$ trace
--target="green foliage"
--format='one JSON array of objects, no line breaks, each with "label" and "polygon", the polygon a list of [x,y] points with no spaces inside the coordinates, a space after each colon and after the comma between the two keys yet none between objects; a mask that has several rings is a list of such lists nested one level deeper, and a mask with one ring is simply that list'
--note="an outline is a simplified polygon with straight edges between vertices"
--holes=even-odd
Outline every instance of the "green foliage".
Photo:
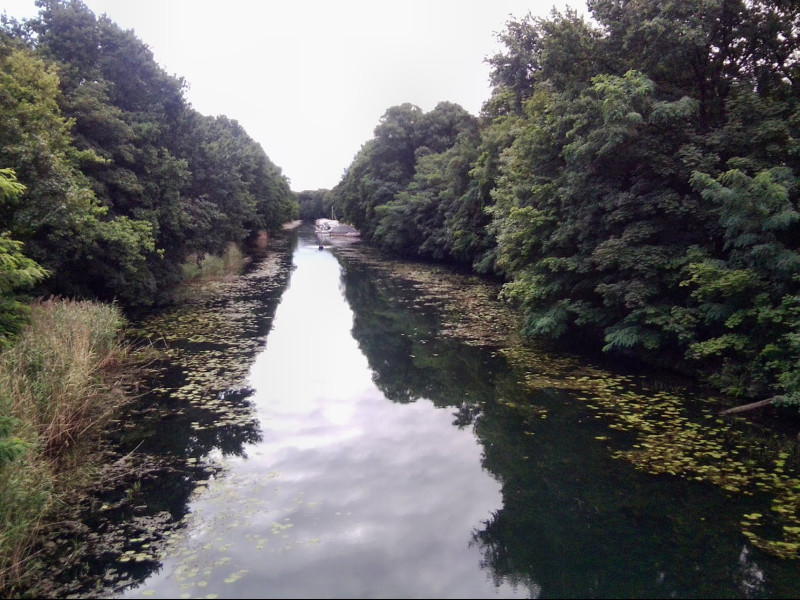
[{"label": "green foliage", "polygon": [[[504,49],[488,59],[493,89],[476,130],[450,110],[425,114],[409,104],[390,109],[334,191],[334,197],[369,240],[397,253],[471,263],[478,272],[501,274],[506,280],[502,296],[522,310],[525,334],[590,341],[599,349],[703,375],[729,395],[800,404],[800,323],[797,316],[800,228],[797,177],[800,172],[800,103],[796,84],[800,70],[796,48],[800,7],[788,2],[696,0],[652,3],[594,0],[588,3],[597,26],[569,12],[509,21],[498,37]],[[460,123],[457,136],[442,136],[448,143],[428,144],[425,127],[436,121]]]},{"label": "green foliage", "polygon": [[[47,271],[32,260],[24,256],[21,243],[10,238],[8,233],[1,233],[0,238],[0,348],[7,346],[26,322],[28,315],[28,306],[19,294],[24,290],[28,290],[47,276]],[[24,191],[26,187],[17,181],[12,169],[0,169],[0,206],[12,205]]]},{"label": "green foliage", "polygon": [[[342,181],[332,192],[332,204],[343,208],[345,218],[361,230],[362,234],[380,246],[405,255],[470,261],[482,246],[473,229],[477,221],[485,220],[480,206],[476,207],[476,191],[468,173],[477,157],[478,121],[458,105],[442,102],[427,114],[410,104],[389,108],[375,131],[375,138],[364,146]],[[467,204],[461,200],[466,197],[471,198]]]},{"label": "green foliage", "polygon": [[39,16],[23,23],[5,22],[0,42],[0,118],[3,124],[3,138],[0,142],[0,165],[13,168],[26,189],[18,201],[0,206],[0,227],[24,243],[25,253],[53,274],[38,291],[118,301],[127,308],[167,300],[182,276],[181,266],[191,253],[219,253],[230,243],[240,244],[260,229],[275,230],[297,215],[297,202],[286,178],[238,123],[224,117],[202,117],[183,99],[184,81],[168,74],[156,63],[150,49],[130,31],[123,30],[105,16],[97,18],[81,0],[38,0]]},{"label": "green foliage", "polygon": [[[5,23],[0,63],[0,113],[4,126],[0,165],[13,168],[26,190],[0,205],[0,226],[9,232],[6,249],[28,257],[52,273],[45,284],[50,291],[119,300],[127,306],[146,304],[168,294],[190,256],[218,255],[261,229],[273,230],[289,219],[337,216],[359,227],[365,239],[400,254],[460,262],[506,278],[503,296],[521,309],[527,334],[590,340],[600,349],[703,374],[732,396],[777,398],[800,405],[798,337],[798,176],[800,165],[797,30],[800,8],[789,2],[696,0],[652,3],[591,0],[592,23],[571,11],[510,21],[498,37],[503,49],[487,60],[493,89],[479,119],[447,101],[427,113],[409,103],[389,108],[335,189],[292,193],[287,179],[235,120],[198,115],[183,99],[184,82],[163,72],[145,44],[104,17],[97,18],[79,1],[39,0],[40,16],[26,23]],[[15,262],[11,271],[25,273],[26,266]]]},{"label": "green foliage", "polygon": [[11,462],[15,459],[23,455],[29,444],[17,437],[11,435],[19,423],[18,419],[5,415],[0,415],[0,465]]},{"label": "green foliage", "polygon": [[30,289],[38,282],[46,277],[47,272],[35,262],[23,255],[22,250],[22,243],[11,239],[5,233],[0,235],[0,347],[7,346],[16,334],[26,322],[28,315],[28,306],[19,295],[21,291]]},{"label": "green foliage", "polygon": [[318,190],[309,190],[303,191],[297,194],[297,198],[299,209],[298,215],[301,220],[315,220],[319,218],[332,218],[331,205],[332,199],[330,190],[322,189]]},{"label": "green foliage", "polygon": [[192,252],[222,252],[229,242],[241,243],[247,236],[260,229],[275,231],[284,223],[296,217],[298,211],[296,198],[289,188],[288,182],[255,141],[251,139],[237,122],[223,117],[205,117],[191,111],[182,125],[185,137],[178,152],[190,169],[191,175],[182,193],[189,201],[183,233],[187,249]]},{"label": "green foliage", "polygon": [[691,180],[703,197],[715,206],[724,242],[722,257],[717,260],[697,252],[685,270],[687,277],[681,284],[692,289],[691,296],[698,301],[695,310],[701,324],[688,351],[689,358],[702,361],[705,370],[714,365],[710,378],[729,394],[747,397],[777,395],[785,402],[797,402],[800,397],[797,369],[800,362],[796,337],[800,326],[798,277],[800,258],[796,242],[797,226],[800,217],[790,197],[798,183],[785,167],[776,167],[751,177],[738,170],[727,171],[714,178],[696,171]]},{"label": "green foliage", "polygon": [[549,19],[533,17],[530,13],[520,20],[509,20],[506,24],[506,29],[496,36],[505,48],[485,61],[491,66],[490,79],[493,85],[492,96],[484,107],[484,112],[494,118],[510,114],[523,115],[526,100],[535,94],[540,83],[545,82],[559,92],[572,93],[581,89],[602,67],[603,47],[600,32],[589,24],[573,10],[567,9],[564,14],[553,11]]},{"label": "green foliage", "polygon": [[[0,205],[0,224],[14,238],[24,243],[25,254],[52,274],[46,283],[48,290],[61,293],[102,295],[102,291],[86,285],[88,277],[98,277],[97,269],[129,278],[141,255],[154,250],[147,223],[110,218],[108,207],[100,206],[78,167],[80,161],[95,158],[91,151],[80,153],[71,145],[70,124],[62,115],[57,103],[60,98],[56,73],[25,50],[8,50],[4,55],[0,54],[0,76],[3,84],[0,105],[6,135],[0,149],[0,160],[13,167],[25,189]],[[29,286],[44,278],[15,258],[14,264],[9,267],[29,274],[23,284]],[[109,281],[110,292],[105,296],[137,297],[139,292],[119,288]],[[21,256],[20,246],[13,247],[9,239],[4,239],[3,252]],[[87,260],[92,268],[87,271]]]},{"label": "green foliage", "polygon": [[64,493],[80,481],[79,473],[59,471],[67,462],[58,459],[80,452],[84,442],[101,432],[112,414],[125,400],[117,367],[129,351],[120,342],[124,320],[117,306],[99,303],[51,300],[32,304],[30,322],[20,334],[13,346],[0,352],[0,496],[3,500],[0,504],[0,589],[10,590],[23,579],[37,575],[37,565],[32,545],[43,526],[54,519],[53,509],[62,501]]}]

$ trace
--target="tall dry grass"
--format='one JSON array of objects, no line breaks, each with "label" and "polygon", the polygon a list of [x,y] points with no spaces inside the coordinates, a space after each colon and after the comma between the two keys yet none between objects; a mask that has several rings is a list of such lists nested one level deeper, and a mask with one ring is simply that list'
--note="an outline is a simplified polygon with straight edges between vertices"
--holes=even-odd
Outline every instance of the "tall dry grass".
[{"label": "tall dry grass", "polygon": [[75,452],[89,435],[100,428],[125,399],[118,367],[128,356],[128,349],[120,342],[125,320],[115,306],[96,303],[62,300],[49,300],[33,303],[30,323],[10,348],[0,354],[0,417],[7,425],[0,440],[0,446],[15,448],[16,452],[0,454],[0,594],[7,594],[36,573],[36,561],[30,552],[45,523],[54,517],[58,501],[81,478],[64,473],[65,469],[80,468],[80,460],[75,460]]},{"label": "tall dry grass", "polygon": [[205,254],[201,255],[191,255],[182,266],[184,280],[190,282],[195,280],[216,279],[228,276],[241,274],[245,265],[245,258],[240,248],[235,243],[229,243],[222,255]]}]

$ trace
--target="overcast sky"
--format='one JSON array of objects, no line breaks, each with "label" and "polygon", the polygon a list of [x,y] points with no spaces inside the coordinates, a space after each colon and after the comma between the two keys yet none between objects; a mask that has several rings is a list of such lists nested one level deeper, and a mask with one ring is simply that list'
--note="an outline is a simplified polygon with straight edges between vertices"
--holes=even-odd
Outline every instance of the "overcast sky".
[{"label": "overcast sky", "polygon": [[[510,15],[521,19],[527,12],[543,16],[569,6],[585,13],[585,0],[419,0],[389,1],[324,0],[84,0],[96,15],[106,14],[123,29],[131,29],[152,49],[156,61],[169,73],[183,77],[189,85],[186,97],[196,110],[207,115],[225,115],[238,121],[291,181],[293,191],[334,187],[362,144],[368,140],[385,109],[408,101],[429,112],[440,101],[456,102],[476,116],[489,94],[489,69],[483,60],[499,49],[495,34],[503,29]],[[33,0],[3,0],[2,6],[11,17],[28,18],[38,13]]]}]

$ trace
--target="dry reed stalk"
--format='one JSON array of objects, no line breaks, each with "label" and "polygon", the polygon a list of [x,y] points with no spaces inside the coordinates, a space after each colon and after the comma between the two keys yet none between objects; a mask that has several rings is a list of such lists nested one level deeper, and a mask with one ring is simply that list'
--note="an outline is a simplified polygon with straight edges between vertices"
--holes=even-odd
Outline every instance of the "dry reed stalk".
[{"label": "dry reed stalk", "polygon": [[46,518],[53,518],[52,512],[64,485],[73,485],[80,477],[65,476],[63,469],[80,469],[81,462],[71,452],[94,429],[99,429],[125,398],[116,382],[119,377],[118,368],[125,363],[127,351],[119,342],[124,320],[116,307],[94,303],[55,299],[34,303],[31,312],[31,322],[12,347],[0,355],[0,417],[10,416],[16,425],[12,435],[28,444],[24,455],[6,463],[0,462],[0,565],[0,593],[10,592],[35,571],[33,546]]}]

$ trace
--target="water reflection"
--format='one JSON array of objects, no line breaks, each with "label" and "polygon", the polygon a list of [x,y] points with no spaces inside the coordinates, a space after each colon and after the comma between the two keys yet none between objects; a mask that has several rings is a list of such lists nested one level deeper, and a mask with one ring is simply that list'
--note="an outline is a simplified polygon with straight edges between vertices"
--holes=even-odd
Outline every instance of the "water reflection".
[{"label": "water reflection", "polygon": [[188,449],[192,456],[223,468],[208,481],[191,480],[185,530],[173,538],[169,554],[143,584],[126,592],[126,597],[297,597],[783,597],[796,595],[800,580],[796,569],[744,545],[738,522],[744,512],[762,509],[763,499],[730,497],[714,487],[673,477],[642,474],[623,461],[613,460],[597,437],[609,435],[607,427],[565,391],[531,391],[519,383],[525,375],[510,367],[494,348],[468,344],[444,331],[441,303],[431,296],[422,302],[414,285],[375,269],[366,247],[322,251],[310,231],[301,233],[294,255],[295,269],[253,362],[248,359],[247,387],[230,393],[231,402],[244,408],[249,420],[213,428],[211,412],[203,418],[187,410],[180,436],[146,443]]},{"label": "water reflection", "polygon": [[164,540],[183,521],[198,483],[213,478],[219,468],[200,460],[212,451],[227,455],[243,455],[246,448],[262,439],[251,398],[254,389],[240,385],[243,376],[266,338],[277,304],[288,280],[294,237],[279,236],[272,239],[268,251],[242,278],[219,282],[204,292],[195,294],[178,308],[140,317],[134,337],[151,336],[151,343],[166,349],[168,360],[150,365],[150,387],[137,403],[128,406],[109,435],[109,451],[115,454],[102,466],[106,475],[96,495],[85,500],[79,528],[66,522],[64,538],[56,542],[72,549],[72,558],[63,569],[60,564],[53,565],[55,584],[61,595],[102,596],[144,580],[160,568],[159,552]]},{"label": "water reflection", "polygon": [[[176,543],[160,572],[126,595],[151,594],[159,598],[211,593],[239,597],[527,597],[529,589],[488,578],[480,566],[481,552],[470,543],[471,532],[500,507],[500,485],[481,468],[482,450],[471,431],[453,427],[453,410],[440,408],[423,394],[447,387],[447,378],[458,380],[456,371],[434,383],[412,369],[404,372],[409,384],[401,389],[402,375],[374,380],[374,372],[352,334],[355,318],[345,296],[350,285],[333,253],[319,250],[313,237],[301,236],[295,255],[296,268],[276,312],[266,345],[253,363],[248,383],[255,391],[251,397],[261,428],[261,441],[247,445],[243,456],[222,457],[219,451],[211,455],[224,464],[225,473],[192,501],[186,536]],[[396,381],[397,398],[417,401],[412,404],[387,402],[387,381]],[[416,330],[432,340],[434,335],[421,320]],[[419,337],[408,340],[412,347],[426,344]]]},{"label": "water reflection", "polygon": [[418,305],[415,290],[399,281],[376,277],[368,266],[340,253],[343,266],[342,280],[347,300],[354,312],[353,336],[367,359],[376,385],[392,401],[406,403],[422,398],[430,399],[437,407],[456,407],[455,424],[461,427],[469,425],[479,413],[481,405],[495,399],[496,371],[505,367],[505,362],[487,350],[466,345],[457,339],[440,335],[441,315],[436,305]]},{"label": "water reflection", "polygon": [[388,280],[368,277],[370,261],[361,262],[357,253],[343,253],[345,292],[356,317],[353,332],[374,373],[374,380],[387,397],[403,403],[425,396],[438,406],[454,408],[454,425],[472,428],[483,449],[482,466],[502,483],[502,504],[472,533],[472,543],[483,552],[482,564],[497,584],[512,584],[536,597],[776,597],[795,594],[800,582],[797,572],[785,563],[743,547],[738,523],[743,512],[764,506],[760,500],[728,496],[717,488],[672,477],[643,475],[624,462],[612,460],[605,446],[594,439],[609,433],[603,424],[594,420],[584,404],[562,392],[547,390],[533,393],[517,383],[524,375],[513,371],[486,348],[473,348],[437,335],[437,308],[426,310],[411,303],[412,286],[397,279]]}]

